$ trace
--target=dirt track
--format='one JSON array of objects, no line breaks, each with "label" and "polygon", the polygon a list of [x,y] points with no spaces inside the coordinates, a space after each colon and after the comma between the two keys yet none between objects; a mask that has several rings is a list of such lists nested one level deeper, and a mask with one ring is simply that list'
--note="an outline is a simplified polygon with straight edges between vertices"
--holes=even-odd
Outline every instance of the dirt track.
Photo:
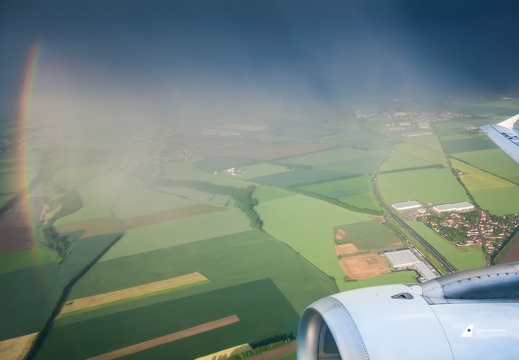
[{"label": "dirt track", "polygon": [[90,358],[89,360],[107,360],[119,358],[125,356],[171,342],[195,335],[239,322],[240,320],[235,314],[227,317],[212,321],[177,332],[126,347]]}]

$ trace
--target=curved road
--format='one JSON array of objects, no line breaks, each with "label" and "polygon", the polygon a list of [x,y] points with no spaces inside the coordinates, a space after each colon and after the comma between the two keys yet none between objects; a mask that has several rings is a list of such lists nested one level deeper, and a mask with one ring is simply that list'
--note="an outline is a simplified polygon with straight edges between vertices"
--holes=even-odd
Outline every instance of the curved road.
[{"label": "curved road", "polygon": [[442,264],[442,266],[450,272],[457,271],[435,248],[433,248],[430,244],[399,217],[393,213],[383,200],[378,191],[377,182],[377,178],[381,167],[384,162],[390,157],[394,150],[390,150],[381,162],[377,166],[373,173],[372,180],[372,187],[375,195],[378,201],[386,212],[390,216],[400,225],[422,245]]}]

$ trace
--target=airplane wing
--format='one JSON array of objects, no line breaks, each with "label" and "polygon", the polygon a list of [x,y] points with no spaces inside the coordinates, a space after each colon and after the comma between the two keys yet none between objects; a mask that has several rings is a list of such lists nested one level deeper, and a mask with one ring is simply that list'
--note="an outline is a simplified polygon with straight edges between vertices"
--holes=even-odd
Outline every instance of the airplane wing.
[{"label": "airplane wing", "polygon": [[519,119],[519,114],[495,125],[484,125],[480,127],[485,134],[509,156],[517,163],[519,164],[519,130],[513,128],[514,123]]}]

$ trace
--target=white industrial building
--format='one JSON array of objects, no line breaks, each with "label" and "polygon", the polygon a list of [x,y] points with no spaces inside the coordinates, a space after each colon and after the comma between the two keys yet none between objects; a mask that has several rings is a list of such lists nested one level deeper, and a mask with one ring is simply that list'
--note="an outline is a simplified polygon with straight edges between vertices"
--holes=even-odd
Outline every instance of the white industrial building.
[{"label": "white industrial building", "polygon": [[392,207],[398,211],[403,211],[407,210],[416,209],[422,207],[422,205],[417,201],[412,200],[414,201],[409,201],[393,203],[392,206]]},{"label": "white industrial building", "polygon": [[421,276],[427,280],[433,279],[437,277],[426,264],[422,261],[409,249],[394,251],[382,253],[390,262],[392,266],[395,270],[409,269],[413,269],[417,271]]},{"label": "white industrial building", "polygon": [[475,206],[472,204],[468,202],[457,202],[459,203],[445,204],[437,205],[433,206],[433,210],[437,212],[437,213],[452,212],[456,211],[457,212],[466,212],[475,210]]}]

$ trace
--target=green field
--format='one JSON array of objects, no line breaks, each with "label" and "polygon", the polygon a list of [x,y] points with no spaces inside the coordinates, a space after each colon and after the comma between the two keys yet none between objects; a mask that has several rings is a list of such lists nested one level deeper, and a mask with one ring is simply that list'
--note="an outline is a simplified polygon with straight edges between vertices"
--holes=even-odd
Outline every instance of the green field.
[{"label": "green field", "polygon": [[35,359],[65,358],[72,359],[82,359],[97,355],[179,331],[232,315],[238,315],[239,322],[133,354],[130,358],[137,359],[184,359],[191,359],[244,343],[257,343],[269,338],[276,334],[296,334],[299,316],[270,279],[264,279],[186,297],[170,300],[72,323],[62,323],[58,320]]},{"label": "green field", "polygon": [[377,277],[363,280],[351,281],[345,283],[342,290],[344,291],[367,287],[394,284],[416,284],[417,282],[416,277],[417,275],[415,271],[400,271],[398,272],[392,272],[388,274],[381,275]]},{"label": "green field", "polygon": [[343,173],[315,168],[314,169],[302,170],[295,170],[287,172],[250,179],[252,181],[265,185],[269,185],[279,187],[285,187],[296,186],[311,183],[318,182],[340,178],[349,175],[348,173]]},{"label": "green field", "polygon": [[194,164],[197,168],[205,172],[213,173],[213,172],[231,168],[234,167],[243,167],[257,162],[257,160],[248,159],[244,158],[219,158],[215,157],[213,158],[205,159],[197,161]]},{"label": "green field", "polygon": [[241,188],[247,187],[253,184],[243,179],[239,179],[235,177],[220,175],[204,172],[191,163],[186,161],[177,161],[166,163],[163,168],[164,174],[163,179],[186,180],[203,181],[212,183],[217,185],[230,186]]},{"label": "green field", "polygon": [[243,212],[236,208],[223,211],[215,212],[193,216],[136,228],[127,231],[124,237],[107,252],[100,261],[105,261],[117,258],[193,242],[250,230],[249,220]]},{"label": "green field", "polygon": [[477,250],[465,252],[458,250],[455,245],[440,236],[435,232],[424,224],[420,222],[408,221],[407,224],[413,228],[418,233],[432,246],[437,250],[458,270],[465,270],[485,266],[486,264],[482,250]]},{"label": "green field", "polygon": [[339,225],[348,224],[369,220],[368,215],[350,211],[340,207],[302,195],[296,195],[258,204],[257,210],[264,222],[264,230],[277,239],[284,242],[324,272],[337,280],[337,284],[341,290],[344,285],[342,281],[344,274],[337,260],[334,248],[334,228]]},{"label": "green field", "polygon": [[98,175],[105,173],[108,171],[107,165],[103,163],[98,164],[78,165],[73,165],[64,167],[57,170],[54,175],[52,180],[59,186],[70,189],[76,187]]},{"label": "green field", "polygon": [[344,147],[335,149],[316,152],[300,156],[287,158],[277,161],[288,164],[297,164],[316,167],[323,169],[333,170],[353,174],[368,174],[372,172],[376,166],[384,156],[386,151],[381,149],[371,150],[362,149],[350,147]]},{"label": "green field", "polygon": [[38,247],[33,249],[18,251],[0,255],[0,274],[8,272],[22,269],[49,263],[55,263],[59,261],[59,259],[55,251],[53,251],[44,247]]},{"label": "green field", "polygon": [[266,176],[289,171],[288,167],[283,166],[266,163],[261,163],[253,165],[241,167],[241,169],[245,170],[245,174],[239,175],[240,178],[246,179],[250,179],[263,176]]},{"label": "green field", "polygon": [[[147,189],[143,189],[137,186],[127,179],[121,187],[120,193],[113,207],[113,215],[118,218],[127,218],[149,214],[166,210],[179,208],[195,204],[196,200],[191,199],[177,195],[172,195]],[[210,194],[204,193],[208,199]],[[183,195],[180,191],[179,193]]]},{"label": "green field", "polygon": [[473,151],[490,149],[494,149],[497,147],[491,140],[486,137],[481,136],[463,140],[454,140],[446,141],[442,143],[446,153],[449,154],[454,154]]},{"label": "green field", "polygon": [[253,194],[254,198],[258,200],[261,203],[289,196],[295,195],[295,193],[285,190],[270,186],[266,185],[261,185],[255,189]]},{"label": "green field", "polygon": [[459,202],[469,200],[462,186],[458,183],[456,179],[449,169],[421,169],[401,172],[380,174],[379,179],[379,188],[382,195],[387,202],[391,203],[410,200],[418,200],[425,204],[431,203],[436,204]]},{"label": "green field", "polygon": [[493,149],[479,150],[468,152],[454,154],[451,156],[462,160],[478,168],[507,179],[514,182],[519,183],[519,166],[500,149]]},{"label": "green field", "polygon": [[[397,150],[403,151],[409,155],[414,158],[420,159],[426,162],[424,165],[431,165],[438,164],[446,166],[447,162],[444,153],[440,150],[433,150],[423,146],[407,142],[405,143],[397,144],[393,147]],[[383,170],[386,170],[386,165],[385,164]],[[396,153],[391,156],[390,161],[395,154]]]},{"label": "green field", "polygon": [[[382,172],[395,171],[408,169],[415,168],[425,167],[433,165],[432,163],[407,152],[400,150],[396,149],[392,154],[390,158],[385,162],[382,168]],[[403,144],[397,144],[400,145],[405,145]]]},{"label": "green field", "polygon": [[377,251],[375,252],[403,247],[401,243],[402,239],[397,236],[394,231],[375,220],[366,221],[337,227],[339,228],[347,230],[347,234],[343,240],[337,240],[337,243],[353,243],[361,251]]},{"label": "green field", "polygon": [[471,193],[475,200],[482,209],[486,210],[495,215],[515,214],[519,213],[519,189],[518,185],[513,187],[509,187],[496,189],[482,190],[478,190]]},{"label": "green field", "polygon": [[441,144],[437,136],[433,134],[434,135],[428,135],[408,137],[400,137],[399,139],[412,144],[434,151],[438,153],[442,153],[442,149]]},{"label": "green field", "polygon": [[459,161],[455,159],[451,159],[451,163],[454,169],[463,172],[458,176],[462,181],[467,189],[471,192],[479,190],[494,189],[512,187],[518,186],[508,181],[481,170],[465,163]]},{"label": "green field", "polygon": [[77,188],[78,192],[83,203],[83,207],[77,211],[56,221],[55,224],[57,226],[99,218],[112,216],[112,208],[118,197],[124,178],[124,174],[120,171],[113,171],[98,176],[90,180]]},{"label": "green field", "polygon": [[361,209],[380,210],[377,202],[371,192],[371,177],[367,176],[358,176],[360,177],[347,178],[309,185],[299,187],[300,189],[318,194],[330,198],[336,199],[353,206]]}]

